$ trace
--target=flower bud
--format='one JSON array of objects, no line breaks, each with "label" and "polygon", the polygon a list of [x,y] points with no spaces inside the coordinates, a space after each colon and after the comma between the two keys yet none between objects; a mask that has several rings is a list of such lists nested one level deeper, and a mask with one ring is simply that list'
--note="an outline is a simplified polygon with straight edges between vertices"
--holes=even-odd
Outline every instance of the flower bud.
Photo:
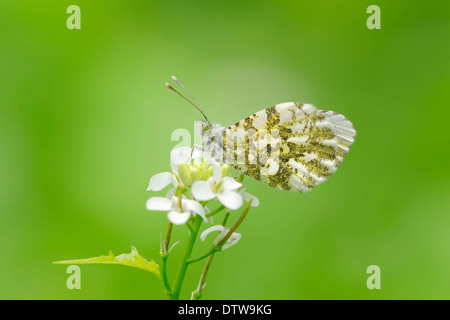
[{"label": "flower bud", "polygon": [[204,172],[205,173],[204,178],[204,180],[206,180],[211,177],[213,176],[213,167],[210,165],[209,165]]},{"label": "flower bud", "polygon": [[227,164],[222,164],[221,167],[222,171],[222,175],[223,177],[228,176],[230,175],[231,171],[231,167]]},{"label": "flower bud", "polygon": [[180,162],[178,166],[178,170],[180,178],[185,186],[189,187],[196,181],[201,179],[202,178],[202,174],[200,170],[194,165],[189,164],[182,162]]},{"label": "flower bud", "polygon": [[197,166],[200,166],[204,161],[200,158],[196,158],[194,159],[193,159],[192,163]]},{"label": "flower bud", "polygon": [[203,172],[201,173],[205,173],[210,166],[209,160],[205,159],[200,163],[198,165],[199,169]]}]

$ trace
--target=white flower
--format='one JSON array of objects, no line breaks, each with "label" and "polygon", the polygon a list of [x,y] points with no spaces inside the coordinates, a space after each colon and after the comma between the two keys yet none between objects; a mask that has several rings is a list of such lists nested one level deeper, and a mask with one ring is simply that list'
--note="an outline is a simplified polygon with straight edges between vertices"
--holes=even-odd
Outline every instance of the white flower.
[{"label": "white flower", "polygon": [[[201,236],[200,234],[200,238],[203,242],[204,241],[206,237],[210,232],[219,231],[221,232],[219,234],[213,242],[215,246],[228,234],[229,230],[230,229],[221,225],[217,225],[209,228],[202,232]],[[241,238],[241,234],[237,233],[232,233],[232,235],[227,239],[225,243],[222,247],[221,249],[222,251],[237,243],[238,243]]]},{"label": "white flower", "polygon": [[201,152],[194,145],[194,149],[187,147],[182,147],[173,149],[170,154],[170,164],[173,172],[165,172],[159,173],[155,175],[151,178],[148,186],[147,191],[159,191],[163,189],[167,186],[172,183],[176,187],[181,181],[179,176],[178,167],[181,162],[189,162],[193,159],[201,157]]},{"label": "white flower", "polygon": [[207,222],[204,209],[199,202],[193,200],[181,199],[181,209],[179,204],[180,199],[172,195],[171,199],[164,197],[153,197],[147,200],[146,205],[146,209],[154,211],[168,211],[167,217],[170,222],[176,225],[184,224],[188,221],[192,214],[197,214],[202,217],[205,222]]},{"label": "white flower", "polygon": [[244,188],[239,192],[245,201],[248,202],[252,197],[252,200],[251,207],[255,207],[259,206],[259,199],[256,197],[247,192],[245,192],[246,189]]},{"label": "white flower", "polygon": [[227,176],[223,177],[222,167],[217,162],[213,161],[212,163],[213,169],[213,176],[206,181],[197,181],[192,184],[191,192],[195,199],[202,201],[208,201],[216,198],[227,208],[231,210],[235,210],[241,207],[243,203],[243,199],[237,190],[243,185],[232,178],[233,177]]}]

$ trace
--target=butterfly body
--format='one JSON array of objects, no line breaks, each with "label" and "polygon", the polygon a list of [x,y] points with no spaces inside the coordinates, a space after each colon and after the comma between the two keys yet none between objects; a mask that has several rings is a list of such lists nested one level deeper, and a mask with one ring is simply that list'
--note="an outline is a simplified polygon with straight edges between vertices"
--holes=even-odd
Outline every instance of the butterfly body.
[{"label": "butterfly body", "polygon": [[279,104],[262,110],[228,127],[203,122],[201,131],[203,135],[204,147],[217,161],[230,164],[244,174],[278,189],[303,192],[307,192],[317,185],[325,181],[329,175],[336,171],[355,139],[356,132],[351,122],[342,115],[332,111],[319,110],[312,105],[298,102],[288,102]]}]

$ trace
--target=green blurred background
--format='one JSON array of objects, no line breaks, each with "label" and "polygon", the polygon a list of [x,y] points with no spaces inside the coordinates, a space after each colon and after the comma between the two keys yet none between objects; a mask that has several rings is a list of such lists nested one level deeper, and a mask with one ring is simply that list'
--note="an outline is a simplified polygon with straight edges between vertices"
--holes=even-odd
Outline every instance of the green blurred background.
[{"label": "green blurred background", "polygon": [[[226,126],[268,106],[287,101],[303,101],[347,115],[358,131],[355,144],[337,173],[310,193],[300,194],[278,191],[251,179],[246,180],[247,190],[261,199],[261,206],[251,212],[239,230],[244,236],[239,244],[215,257],[203,296],[207,299],[450,299],[450,176],[448,138],[450,85],[449,2],[437,1],[182,1],[0,1],[0,205],[0,299],[164,299],[158,279],[138,269],[107,265],[82,266],[81,290],[66,289],[66,266],[50,264],[55,260],[90,257],[108,253],[128,253],[132,244],[146,257],[158,259],[160,233],[166,229],[166,214],[146,211],[145,202],[151,195],[146,189],[150,176],[169,169],[169,152],[176,143],[170,141],[173,129],[186,128],[193,131],[193,121],[201,118],[197,111],[163,86],[175,74],[204,106],[209,118]],[[173,238],[183,240],[170,260],[169,275],[173,277],[187,237],[186,227],[178,227]],[[366,289],[366,267],[375,264],[381,267],[381,290]],[[67,8],[72,3],[81,7],[81,30],[66,29]],[[381,30],[368,30],[366,8],[373,3],[381,7]],[[191,266],[181,296],[187,298],[198,282],[201,264]]]}]

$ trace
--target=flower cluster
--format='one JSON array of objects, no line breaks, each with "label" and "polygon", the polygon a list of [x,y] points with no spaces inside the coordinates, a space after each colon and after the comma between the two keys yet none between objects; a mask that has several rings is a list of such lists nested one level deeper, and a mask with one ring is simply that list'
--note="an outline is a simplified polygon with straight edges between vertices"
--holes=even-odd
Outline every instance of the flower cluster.
[{"label": "flower cluster", "polygon": [[[172,186],[167,192],[165,197],[152,197],[146,201],[146,209],[153,211],[166,211],[169,222],[175,225],[182,225],[199,215],[206,224],[211,212],[206,205],[217,200],[225,209],[234,210],[241,208],[245,201],[252,199],[251,206],[258,206],[259,200],[247,192],[242,187],[242,182],[238,181],[231,176],[231,167],[226,164],[220,164],[213,159],[202,158],[202,152],[195,148],[181,147],[172,150],[170,157],[171,172],[158,173],[151,178],[147,190],[151,191],[160,191],[167,187]],[[203,241],[210,231],[220,231],[214,242],[216,246],[230,230],[222,225],[216,225],[204,231],[200,237]],[[222,250],[238,242],[241,237],[239,233],[232,233],[222,246]]]},{"label": "flower cluster", "polygon": [[[147,200],[146,205],[147,210],[167,212],[167,217],[169,221],[164,239],[161,236],[160,259],[159,265],[152,259],[148,260],[140,255],[136,249],[132,247],[131,253],[116,256],[112,253],[91,258],[59,261],[55,262],[61,264],[118,264],[143,269],[155,275],[160,279],[163,291],[170,299],[179,299],[182,286],[188,266],[199,261],[206,260],[197,288],[191,293],[191,298],[196,300],[202,298],[202,292],[206,284],[205,280],[213,258],[216,253],[224,250],[239,242],[241,234],[235,232],[245,218],[251,207],[258,206],[259,200],[247,192],[242,187],[242,174],[238,180],[232,178],[230,165],[216,163],[213,159],[203,158],[200,150],[183,147],[172,150],[170,157],[171,172],[165,172],[154,175],[150,180],[147,191],[161,191],[171,185],[164,197],[156,196]],[[167,269],[168,259],[172,250],[180,241],[173,243],[169,249],[173,225],[186,225],[190,231],[186,244],[186,248],[173,284],[168,276]],[[203,242],[211,232],[218,232],[208,252],[196,257],[191,257],[198,234]],[[210,226],[200,233],[202,223],[212,223],[212,218],[223,210],[227,210],[221,224]],[[242,205],[247,202],[240,216],[230,228],[226,226],[232,211],[239,209]],[[206,206],[215,203],[219,206],[213,212]]]}]

